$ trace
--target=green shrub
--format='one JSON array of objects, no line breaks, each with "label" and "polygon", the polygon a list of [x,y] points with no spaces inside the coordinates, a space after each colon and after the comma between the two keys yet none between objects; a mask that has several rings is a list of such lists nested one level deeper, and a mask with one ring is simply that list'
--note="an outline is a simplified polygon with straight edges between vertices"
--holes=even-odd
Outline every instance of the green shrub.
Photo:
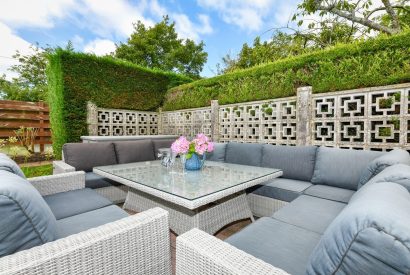
[{"label": "green shrub", "polygon": [[126,109],[146,111],[153,111],[162,105],[167,89],[191,81],[188,77],[169,72],[147,69],[128,62],[121,61],[110,57],[98,57],[91,55],[58,50],[55,54],[49,56],[49,65],[47,70],[49,85],[49,94],[50,116],[53,138],[53,148],[57,158],[61,157],[61,148],[64,143],[80,141],[80,136],[88,134],[86,119],[87,113],[87,101],[91,101],[99,107],[106,108]]},{"label": "green shrub", "polygon": [[313,86],[313,93],[321,93],[366,87],[401,83],[410,81],[410,31],[394,36],[383,36],[365,41],[361,41],[350,44],[341,44],[331,48],[281,60],[271,63],[250,68],[207,79],[200,80],[172,88],[167,92],[164,110],[173,110],[209,106],[211,100],[216,99],[222,104],[227,104],[292,96],[296,95],[296,88],[303,86]]}]

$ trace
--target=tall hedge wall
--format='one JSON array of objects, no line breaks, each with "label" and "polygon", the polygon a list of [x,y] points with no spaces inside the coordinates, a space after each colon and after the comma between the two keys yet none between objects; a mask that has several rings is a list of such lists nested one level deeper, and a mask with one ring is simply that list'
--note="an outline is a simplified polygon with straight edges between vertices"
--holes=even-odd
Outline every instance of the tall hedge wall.
[{"label": "tall hedge wall", "polygon": [[49,64],[47,72],[49,83],[49,94],[48,99],[50,107],[50,115],[53,137],[53,148],[57,155],[61,152],[62,145],[67,142],[80,142],[80,135],[87,135],[86,111],[87,101],[93,101],[98,107],[152,111],[162,105],[167,89],[191,81],[188,77],[168,72],[148,69],[108,57],[98,57],[81,53],[75,53],[59,50],[49,57]]},{"label": "tall hedge wall", "polygon": [[342,44],[326,50],[322,50],[235,72],[211,78],[193,82],[170,89],[167,93],[163,110],[173,110],[206,106],[210,104],[210,100],[218,99],[220,104],[225,104],[275,98],[291,96],[296,95],[296,88],[302,86],[313,86],[314,93],[322,93],[348,89],[392,84],[410,81],[410,32],[390,37],[381,37],[351,44]]}]

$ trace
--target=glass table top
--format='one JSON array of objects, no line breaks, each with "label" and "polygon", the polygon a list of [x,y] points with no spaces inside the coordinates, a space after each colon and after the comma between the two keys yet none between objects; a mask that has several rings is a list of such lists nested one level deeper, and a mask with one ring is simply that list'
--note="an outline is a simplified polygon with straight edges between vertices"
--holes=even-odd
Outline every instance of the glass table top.
[{"label": "glass table top", "polygon": [[276,173],[282,171],[278,169],[250,166],[209,161],[206,161],[202,170],[196,171],[188,171],[182,169],[182,165],[177,163],[172,168],[167,168],[161,165],[160,161],[148,161],[146,162],[140,162],[124,164],[95,167],[93,172],[97,173],[100,171],[120,177],[133,182],[157,189],[189,200],[193,200],[234,186]]}]

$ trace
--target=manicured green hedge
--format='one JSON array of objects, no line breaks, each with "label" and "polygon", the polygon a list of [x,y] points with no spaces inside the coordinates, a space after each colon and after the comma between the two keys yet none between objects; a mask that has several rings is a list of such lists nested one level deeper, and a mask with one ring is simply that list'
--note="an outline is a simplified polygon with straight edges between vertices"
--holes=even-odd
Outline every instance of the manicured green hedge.
[{"label": "manicured green hedge", "polygon": [[399,35],[388,37],[384,36],[377,38],[351,44],[342,44],[326,50],[318,51],[239,71],[211,78],[193,82],[170,89],[167,94],[163,110],[173,110],[209,106],[212,99],[218,99],[220,104],[225,104],[283,97],[296,95],[296,87],[307,86],[313,86],[313,93],[322,93],[357,88],[401,83],[410,81],[410,33],[406,32]]},{"label": "manicured green hedge", "polygon": [[190,78],[170,72],[166,72],[144,68],[133,64],[108,57],[101,57],[80,53],[74,53],[61,50],[57,50],[55,54],[50,56],[48,69],[49,93],[48,99],[50,107],[50,117],[53,136],[53,144],[54,152],[59,156],[63,144],[67,142],[75,142],[80,141],[80,135],[88,135],[86,122],[87,108],[87,101],[91,101],[99,107],[148,111],[153,111],[162,105],[166,91],[172,87],[192,81]]}]

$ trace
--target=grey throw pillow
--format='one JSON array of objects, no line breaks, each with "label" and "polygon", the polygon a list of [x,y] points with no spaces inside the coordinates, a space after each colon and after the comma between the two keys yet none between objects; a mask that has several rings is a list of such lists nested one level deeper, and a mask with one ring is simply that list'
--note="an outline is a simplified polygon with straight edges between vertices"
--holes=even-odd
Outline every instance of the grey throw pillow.
[{"label": "grey throw pillow", "polygon": [[16,162],[14,161],[6,155],[2,153],[0,153],[0,170],[2,170],[10,172],[19,176],[25,179],[26,178],[23,172]]},{"label": "grey throw pillow", "polygon": [[54,215],[38,191],[26,180],[12,173],[5,171],[0,171],[0,257],[7,255],[55,240],[57,236],[57,223]]},{"label": "grey throw pillow", "polygon": [[362,187],[365,184],[372,178],[378,174],[382,171],[387,167],[397,164],[401,163],[403,164],[410,165],[410,156],[408,152],[402,149],[395,149],[375,159],[368,164],[366,168],[362,173],[358,185],[358,189]]}]

